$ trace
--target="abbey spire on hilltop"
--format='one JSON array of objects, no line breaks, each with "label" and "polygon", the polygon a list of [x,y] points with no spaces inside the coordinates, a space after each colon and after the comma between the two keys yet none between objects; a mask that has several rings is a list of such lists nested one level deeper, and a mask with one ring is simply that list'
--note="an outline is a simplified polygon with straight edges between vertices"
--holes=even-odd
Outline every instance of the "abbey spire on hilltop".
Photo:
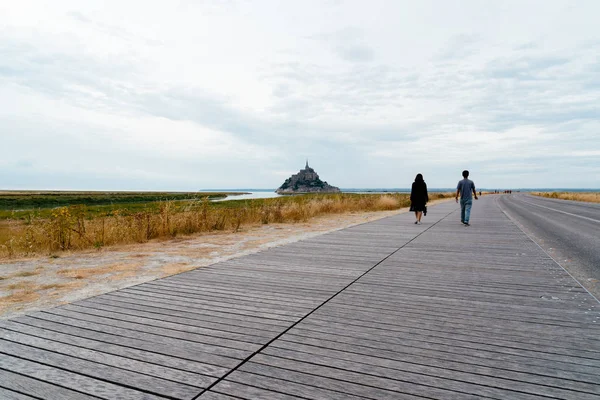
[{"label": "abbey spire on hilltop", "polygon": [[305,168],[301,170],[296,174],[287,179],[276,191],[277,193],[282,194],[305,193],[336,193],[341,192],[339,188],[330,185],[326,182],[322,181],[314,169],[310,167],[307,158]]}]

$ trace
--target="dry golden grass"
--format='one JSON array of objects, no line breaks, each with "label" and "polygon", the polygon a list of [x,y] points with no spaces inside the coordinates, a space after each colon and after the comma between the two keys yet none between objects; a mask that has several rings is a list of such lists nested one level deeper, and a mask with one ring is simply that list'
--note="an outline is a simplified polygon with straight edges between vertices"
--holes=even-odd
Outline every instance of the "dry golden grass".
[{"label": "dry golden grass", "polygon": [[[83,206],[65,207],[54,209],[50,218],[32,217],[24,221],[20,220],[0,221],[0,260],[18,257],[31,257],[58,253],[64,251],[74,251],[126,244],[143,243],[156,239],[167,239],[204,232],[226,231],[235,232],[248,225],[291,222],[295,223],[304,222],[321,215],[341,213],[393,210],[408,206],[410,202],[408,194],[359,195],[343,194],[330,195],[305,196],[294,198],[270,199],[260,202],[239,203],[232,206],[213,206],[207,201],[191,202],[185,208],[175,207],[174,203],[167,201],[160,204],[158,212],[142,212],[127,214],[116,211],[109,216],[97,216],[92,218],[87,215]],[[430,195],[431,200],[451,197],[451,194],[434,193]],[[82,278],[87,274],[81,270]]]},{"label": "dry golden grass", "polygon": [[548,198],[557,199],[578,201],[587,202],[600,203],[600,192],[535,192],[531,194],[538,196]]},{"label": "dry golden grass", "polygon": [[398,200],[393,197],[388,195],[384,195],[380,197],[379,197],[376,202],[376,208],[379,210],[392,210],[398,208]]}]

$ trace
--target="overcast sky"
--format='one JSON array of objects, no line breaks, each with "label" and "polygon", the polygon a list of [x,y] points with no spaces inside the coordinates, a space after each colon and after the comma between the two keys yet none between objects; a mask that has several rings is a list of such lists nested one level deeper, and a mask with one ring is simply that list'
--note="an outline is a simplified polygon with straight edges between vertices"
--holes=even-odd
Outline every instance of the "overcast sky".
[{"label": "overcast sky", "polygon": [[600,187],[600,1],[366,1],[195,1],[107,1],[52,1],[0,0],[0,189],[194,190],[210,188],[275,188],[309,161],[324,181],[340,187],[409,187],[417,173],[423,173],[429,187],[454,187],[465,167],[478,187]]}]

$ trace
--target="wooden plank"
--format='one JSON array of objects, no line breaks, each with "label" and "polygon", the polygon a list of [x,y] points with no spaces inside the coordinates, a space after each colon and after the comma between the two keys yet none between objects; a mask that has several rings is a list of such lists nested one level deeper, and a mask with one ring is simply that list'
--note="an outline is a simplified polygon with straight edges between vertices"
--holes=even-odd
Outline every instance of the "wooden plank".
[{"label": "wooden plank", "polygon": [[[514,296],[489,292],[487,294],[482,292],[478,293],[461,290],[446,289],[427,292],[427,296],[431,298],[435,298],[441,301],[456,298],[466,301],[483,301],[487,303],[493,302],[498,304],[511,305],[511,304],[542,308],[551,308],[559,310],[566,309],[571,309],[579,303],[574,301],[563,300],[554,302],[545,301],[540,297],[549,293],[547,292],[526,296]],[[424,295],[424,290],[429,290],[424,286],[420,287],[404,287],[396,291],[404,294],[408,294],[416,296]],[[395,290],[392,288],[378,288],[377,291],[382,294],[392,295]],[[359,289],[358,284],[355,290],[361,290],[367,293],[372,292],[374,288],[370,286],[362,285]]]},{"label": "wooden plank", "polygon": [[[302,296],[294,296],[292,292],[283,294],[279,293],[266,292],[263,290],[252,290],[252,288],[245,285],[236,288],[236,292],[232,292],[231,286],[218,286],[213,284],[205,285],[196,284],[171,281],[165,282],[160,281],[160,286],[178,290],[180,288],[184,289],[189,288],[193,289],[197,293],[202,293],[203,295],[223,298],[238,299],[238,298],[253,301],[257,301],[272,302],[276,304],[283,302],[292,300],[295,305],[306,309],[310,309],[314,308],[315,304],[319,304],[320,302],[306,298]],[[158,286],[158,282],[153,283]]]},{"label": "wooden plank", "polygon": [[[580,328],[573,328],[521,321],[497,321],[495,317],[485,318],[470,316],[470,321],[468,333],[471,336],[502,339],[525,345],[545,346],[575,350],[585,348],[587,352],[600,352],[600,342],[595,336],[596,331],[592,327]],[[363,325],[368,325],[372,322],[382,325],[389,325],[393,328],[412,326],[419,326],[423,329],[442,331],[441,325],[443,330],[465,334],[464,326],[459,323],[460,319],[451,314],[446,317],[439,317],[429,318],[417,312],[410,313],[398,312],[393,315],[382,313],[374,314],[369,311],[360,309],[350,310],[341,309],[333,305],[324,309],[320,309],[311,316],[315,318],[327,321],[333,318],[345,319],[358,326]],[[531,337],[534,333],[538,337]]]},{"label": "wooden plank", "polygon": [[[15,391],[10,390],[0,387],[0,399],[7,400],[36,400],[36,398],[15,392]],[[29,390],[27,389],[23,388],[25,389],[23,390]],[[6,377],[3,378],[6,379]]]},{"label": "wooden plank", "polygon": [[256,344],[229,339],[203,335],[199,333],[161,327],[153,325],[153,321],[149,321],[132,317],[128,319],[120,319],[103,316],[99,316],[99,313],[90,311],[85,313],[79,311],[74,311],[75,307],[70,305],[49,310],[47,313],[100,324],[117,328],[121,328],[139,334],[145,334],[144,336],[152,335],[162,337],[187,341],[194,344],[217,346],[234,350],[253,351],[257,350],[260,346]]},{"label": "wooden plank", "polygon": [[[315,389],[325,390],[339,393],[338,398],[344,399],[351,396],[358,396],[373,399],[412,399],[416,396],[454,400],[460,399],[467,400],[475,400],[487,397],[474,396],[449,390],[404,382],[396,382],[392,380],[366,376],[361,374],[341,371],[330,368],[321,368],[315,365],[311,365],[301,371],[280,368],[270,365],[248,362],[241,367],[239,371],[261,376],[263,380],[268,377],[280,380],[278,384],[280,391],[290,391],[288,383],[294,382]],[[229,375],[229,379],[240,379],[234,374]]]},{"label": "wooden plank", "polygon": [[[453,270],[454,274],[446,274],[442,277],[436,276],[429,269],[423,269],[416,272],[394,262],[397,271],[402,270],[402,277],[398,278],[382,275],[381,277],[373,275],[361,282],[362,285],[375,285],[394,290],[405,287],[438,290],[444,289],[451,290],[470,288],[472,294],[479,295],[488,299],[490,294],[499,295],[510,295],[538,299],[537,293],[545,293],[549,290],[558,295],[565,304],[569,303],[577,292],[573,292],[574,287],[560,286],[548,287],[555,284],[555,278],[551,278],[545,281],[539,278],[528,281],[523,277],[519,284],[506,282],[489,273],[481,273],[477,276],[464,274],[456,276],[457,271]],[[428,267],[436,266],[431,260]],[[502,271],[504,275],[508,271]],[[578,293],[584,293],[580,289]],[[480,281],[485,278],[485,282]]]},{"label": "wooden plank", "polygon": [[497,312],[506,312],[510,314],[522,314],[527,317],[536,315],[540,315],[540,308],[543,312],[541,314],[544,318],[558,318],[581,322],[589,321],[589,317],[583,313],[588,310],[583,310],[575,306],[570,309],[562,309],[558,310],[546,307],[541,303],[536,306],[514,305],[507,305],[495,303],[488,301],[468,301],[458,298],[447,298],[442,301],[433,296],[429,296],[426,291],[416,295],[410,295],[398,291],[394,293],[393,297],[385,293],[378,293],[372,290],[368,291],[364,290],[364,287],[354,285],[345,292],[348,293],[357,293],[367,301],[385,298],[392,302],[396,299],[403,301],[409,299],[415,303],[425,305],[434,304],[442,309],[448,307],[459,310],[465,307],[471,308],[477,310],[483,310]]},{"label": "wooden plank", "polygon": [[[468,311],[461,307],[457,307],[449,304],[434,303],[425,298],[408,296],[398,294],[393,297],[367,295],[338,297],[332,300],[331,304],[342,309],[352,310],[359,306],[363,309],[376,313],[382,313],[386,314],[404,310],[408,312],[421,312],[423,308],[432,305],[427,314],[423,314],[423,318],[433,318],[451,314],[460,318],[472,316],[477,317],[487,317],[491,315],[498,320],[520,321],[528,323],[533,322],[567,327],[582,328],[588,328],[589,324],[582,321],[580,316],[569,316],[564,313],[553,315],[549,313],[540,313],[538,308],[533,312],[521,309],[517,312],[516,307],[510,310],[501,309],[490,305],[470,303]],[[349,289],[344,292],[349,294],[353,291]]]},{"label": "wooden plank", "polygon": [[[62,334],[69,335],[68,341],[74,340],[69,337],[80,338],[84,340],[91,340],[99,342],[103,345],[117,345],[131,349],[183,360],[183,362],[192,362],[194,366],[192,370],[216,376],[226,373],[228,369],[240,363],[238,358],[223,356],[211,353],[209,349],[199,350],[191,346],[179,346],[169,343],[151,342],[143,340],[105,333],[100,331],[73,326],[55,321],[24,316],[12,320],[26,327],[41,329],[53,339]],[[22,331],[22,328],[16,328],[17,331]]]},{"label": "wooden plank", "polygon": [[8,358],[14,361],[15,357],[35,363],[42,364],[55,368],[62,373],[70,372],[83,377],[87,377],[112,383],[116,387],[131,387],[140,392],[147,392],[154,395],[166,397],[173,396],[181,398],[188,398],[198,394],[202,390],[196,387],[138,373],[110,366],[105,363],[101,364],[78,358],[64,355],[0,339],[0,353],[6,354],[2,358]]},{"label": "wooden plank", "polygon": [[31,313],[35,318],[49,321],[58,322],[70,326],[87,329],[98,332],[123,337],[123,340],[129,338],[147,342],[158,347],[161,345],[168,345],[187,348],[189,352],[209,353],[221,356],[240,359],[246,358],[248,354],[247,351],[191,341],[132,330],[74,318],[66,317],[48,312]]},{"label": "wooden plank", "polygon": [[[245,334],[214,328],[205,328],[191,323],[187,320],[180,318],[175,318],[163,317],[159,314],[148,313],[115,307],[82,302],[62,307],[61,310],[67,310],[88,315],[97,316],[114,320],[134,323],[155,328],[161,328],[163,333],[167,333],[167,330],[172,331],[190,333],[201,336],[201,341],[209,343],[215,342],[211,338],[217,338],[219,344],[224,343],[227,338],[227,344],[231,346],[231,341],[235,341],[236,344],[243,343],[257,344],[264,343],[266,338],[271,335],[265,335],[259,332],[260,336],[256,334]],[[249,347],[243,346],[245,349]]]},{"label": "wooden plank", "polygon": [[163,366],[158,364],[140,361],[119,355],[79,347],[66,343],[58,342],[0,328],[0,339],[42,350],[43,350],[81,359],[99,364],[122,369],[133,372],[138,372],[159,378],[181,383],[192,386],[203,388],[210,386],[217,378],[205,375]]},{"label": "wooden plank", "polygon": [[[352,279],[349,280],[341,278],[335,281],[329,280],[325,280],[321,281],[309,279],[285,279],[285,277],[268,276],[256,274],[243,276],[240,274],[218,274],[220,275],[210,277],[202,276],[203,285],[211,286],[215,283],[221,283],[227,285],[239,285],[243,286],[248,285],[252,287],[272,290],[283,289],[292,294],[307,294],[312,295],[322,293],[329,293],[333,290],[336,291],[345,286],[340,284],[344,281],[349,283]],[[131,288],[134,289],[146,289],[146,285],[141,285]],[[365,270],[376,263],[374,263],[365,265]],[[121,289],[128,292],[130,289]]]},{"label": "wooden plank", "polygon": [[[398,369],[389,368],[390,363],[382,359],[378,365],[369,365],[362,363],[355,363],[317,355],[302,357],[303,354],[291,351],[284,354],[295,359],[276,357],[265,354],[260,354],[252,361],[266,366],[307,373],[313,373],[323,377],[330,377],[338,381],[351,382],[365,386],[362,395],[369,395],[369,387],[384,388],[391,391],[414,395],[456,397],[460,395],[467,397],[490,398],[508,398],[518,400],[534,400],[540,398],[536,395],[518,392],[518,383],[515,391],[502,389],[488,385],[461,381],[458,373],[454,379],[448,379],[446,375],[439,376],[422,371],[416,372],[408,368]],[[590,399],[589,395],[583,394],[586,400]],[[444,393],[438,389],[444,387]],[[351,393],[357,393],[355,388]],[[284,351],[278,351],[281,355]]]},{"label": "wooden plank", "polygon": [[599,358],[589,358],[589,354],[583,349],[575,350],[553,347],[549,349],[542,345],[538,345],[516,342],[509,339],[500,339],[488,338],[483,335],[470,335],[467,330],[446,329],[442,326],[431,329],[423,328],[417,323],[411,326],[404,326],[376,323],[370,323],[356,324],[343,318],[336,318],[332,317],[324,318],[313,317],[309,321],[303,320],[303,324],[321,327],[332,327],[334,331],[349,333],[359,332],[386,337],[391,337],[399,335],[418,335],[434,342],[444,341],[450,339],[458,342],[464,346],[474,345],[475,347],[482,346],[514,354],[522,352],[529,352],[529,354],[536,354],[540,358],[559,360],[599,367]]},{"label": "wooden plank", "polygon": [[[434,363],[441,365],[448,361],[458,361],[476,366],[500,366],[505,369],[526,372],[530,372],[535,375],[544,375],[590,383],[596,383],[600,374],[600,369],[578,364],[544,360],[539,358],[533,357],[526,353],[518,355],[497,352],[470,347],[462,347],[450,342],[450,344],[441,344],[419,339],[417,335],[400,336],[389,338],[383,338],[373,335],[356,336],[336,335],[310,330],[303,326],[303,329],[293,328],[281,340],[272,344],[273,347],[285,347],[306,344],[321,347],[341,350],[346,349],[353,353],[370,355],[374,353],[389,352],[400,358],[405,354],[416,359],[423,359],[425,363],[428,357],[434,360]],[[288,341],[296,344],[288,346]]]},{"label": "wooden plank", "polygon": [[128,344],[132,346],[132,343],[123,342],[115,337],[116,345],[110,342],[98,340],[104,338],[93,336],[96,340],[91,340],[86,338],[62,333],[55,331],[22,324],[8,320],[6,321],[0,321],[0,327],[6,329],[39,338],[47,339],[56,342],[77,346],[81,348],[99,351],[114,355],[125,357],[131,360],[136,360],[145,362],[159,366],[169,367],[178,370],[211,376],[220,376],[227,372],[228,368],[213,365],[196,361],[189,360],[189,352],[183,355],[188,358],[182,358],[175,356],[158,353],[154,347],[150,347],[152,351],[125,346]]},{"label": "wooden plank", "polygon": [[[270,383],[268,379],[263,382],[261,378],[261,382],[256,384],[263,386],[264,387],[259,387],[248,384],[244,384],[228,380],[223,380],[211,390],[213,390],[219,393],[228,394],[234,393],[230,397],[235,396],[236,399],[261,400],[287,400],[306,399],[306,397],[297,397],[292,395],[269,390]],[[198,398],[202,400],[206,397],[210,398],[212,391],[206,393]]]},{"label": "wooden plank", "polygon": [[243,304],[259,304],[274,305],[278,307],[283,306],[304,311],[314,309],[314,301],[305,300],[301,298],[294,299],[294,304],[289,304],[289,295],[277,297],[271,296],[252,296],[244,295],[244,293],[238,292],[221,293],[213,291],[208,292],[202,287],[200,292],[198,285],[188,285],[181,283],[170,283],[157,281],[150,284],[143,285],[147,288],[151,287],[160,290],[175,290],[179,293],[191,294],[201,299],[208,298],[213,299],[217,299],[221,302],[229,302],[235,304],[239,302]]},{"label": "wooden plank", "polygon": [[215,392],[207,392],[200,397],[203,400],[238,400],[242,398],[238,397],[235,397]]},{"label": "wooden plank", "polygon": [[212,304],[217,303],[224,306],[231,306],[240,309],[244,308],[239,306],[259,307],[262,309],[272,309],[289,312],[300,313],[304,313],[308,312],[314,308],[314,304],[311,306],[303,306],[291,305],[283,300],[279,301],[271,301],[263,299],[244,299],[239,297],[213,294],[198,293],[198,287],[187,290],[183,287],[179,286],[144,285],[144,290],[154,293],[171,294],[176,293],[176,296],[183,298],[190,302],[206,304]]},{"label": "wooden plank", "polygon": [[[259,298],[282,300],[287,300],[311,308],[325,300],[329,297],[330,293],[326,292],[313,291],[309,292],[304,291],[299,293],[279,287],[269,288],[268,292],[264,286],[255,285],[250,282],[246,284],[235,286],[235,291],[232,290],[234,283],[232,282],[219,283],[212,281],[196,285],[196,290],[203,293],[208,294],[214,293],[221,296],[233,293],[243,295],[250,299],[261,299]],[[121,293],[121,291],[112,293]]]},{"label": "wooden plank", "polygon": [[[574,391],[581,392],[581,396],[589,398],[600,394],[600,388],[598,384],[556,378],[535,374],[531,370],[521,372],[509,371],[503,368],[494,368],[469,365],[458,359],[451,361],[432,358],[428,359],[423,357],[416,358],[412,356],[390,351],[384,351],[372,349],[368,352],[352,346],[336,346],[338,349],[331,349],[327,344],[319,346],[307,346],[292,342],[286,343],[282,340],[267,349],[258,356],[253,358],[253,362],[260,362],[271,365],[279,365],[272,362],[273,358],[262,357],[267,356],[337,368],[394,379],[401,374],[403,380],[412,377],[413,382],[425,383],[428,377],[438,378],[456,381],[455,386],[473,394],[493,396],[491,392],[501,398],[514,398],[518,396],[510,392],[514,391],[536,395],[567,397]],[[486,387],[483,393],[480,386]],[[444,381],[445,387],[449,387],[448,383]]]},{"label": "wooden plank", "polygon": [[364,399],[364,397],[357,396],[335,390],[331,390],[316,386],[305,380],[294,379],[295,377],[290,374],[289,379],[281,379],[262,374],[255,374],[240,370],[232,373],[225,381],[221,381],[214,389],[224,393],[246,396],[250,399],[283,399],[287,400],[296,398],[313,399],[344,400]]},{"label": "wooden plank", "polygon": [[280,321],[274,322],[259,318],[254,318],[246,316],[241,316],[210,312],[205,312],[192,310],[188,307],[174,305],[156,301],[149,304],[143,304],[131,298],[107,295],[103,295],[85,300],[91,303],[118,306],[124,308],[169,315],[176,317],[188,318],[200,322],[205,322],[209,324],[218,324],[225,327],[229,326],[238,329],[243,328],[247,328],[259,330],[267,332],[281,332],[281,325],[286,326],[286,324]]},{"label": "wooden plank", "polygon": [[164,400],[164,397],[117,385],[110,382],[89,377],[43,364],[3,354],[0,358],[0,380],[5,388],[30,394],[41,399],[82,400],[96,399],[145,400]]},{"label": "wooden plank", "polygon": [[215,322],[205,318],[201,319],[192,314],[183,312],[178,312],[171,310],[158,308],[158,307],[124,303],[108,300],[102,297],[98,297],[83,301],[78,302],[77,305],[107,311],[112,311],[118,313],[127,313],[132,315],[164,320],[168,322],[205,328],[228,333],[242,333],[259,338],[269,338],[273,336],[273,332],[279,332],[279,329],[265,329],[261,324],[253,324],[253,326],[233,324],[234,320],[229,323],[222,320]]},{"label": "wooden plank", "polygon": [[[203,284],[198,284],[197,291],[201,292],[203,287],[211,288],[215,285],[227,286],[226,287],[239,286],[261,291],[275,291],[273,293],[294,296],[302,296],[307,295],[313,297],[329,293],[335,292],[345,286],[343,283],[349,283],[359,275],[358,273],[355,277],[325,278],[320,282],[316,280],[297,279],[295,280],[277,277],[264,277],[256,276],[252,278],[239,275],[235,275],[230,278],[212,279],[204,280]],[[149,285],[146,287],[141,288],[149,291],[154,287]]]},{"label": "wooden plank", "polygon": [[[261,271],[251,268],[240,268],[236,270],[228,269],[220,269],[210,273],[205,272],[201,274],[196,274],[204,281],[210,281],[211,279],[220,280],[226,280],[229,282],[243,279],[260,282],[262,284],[280,284],[278,283],[292,284],[297,288],[303,288],[309,290],[313,290],[313,284],[318,281],[321,276],[316,277],[303,271],[285,271],[277,269],[266,271]],[[334,284],[341,279],[348,277],[346,276],[340,277],[332,275],[328,276],[325,273],[323,277],[325,285],[321,286],[326,288],[328,283]],[[360,265],[372,265],[381,260],[381,256],[376,259]],[[194,277],[189,277],[190,281]],[[310,264],[314,264],[314,261]]]},{"label": "wooden plank", "polygon": [[303,314],[297,313],[284,313],[270,312],[273,310],[266,310],[258,308],[250,308],[242,309],[231,306],[222,306],[215,302],[211,304],[196,302],[191,302],[171,294],[160,294],[138,290],[122,290],[114,295],[132,298],[135,296],[142,301],[150,302],[159,301],[165,303],[185,306],[186,305],[192,309],[207,310],[231,314],[247,315],[255,317],[291,322],[295,322]]}]

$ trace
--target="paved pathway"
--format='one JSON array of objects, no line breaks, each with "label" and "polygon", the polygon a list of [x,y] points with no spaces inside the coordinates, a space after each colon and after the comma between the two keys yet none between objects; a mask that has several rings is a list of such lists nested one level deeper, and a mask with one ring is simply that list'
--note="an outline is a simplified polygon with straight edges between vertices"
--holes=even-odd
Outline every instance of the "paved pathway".
[{"label": "paved pathway", "polygon": [[491,196],[474,203],[471,228],[462,226],[454,202],[433,206],[423,225],[414,225],[410,214],[403,214],[121,290],[27,316],[0,321],[0,399],[191,399],[214,400],[241,399],[565,399],[600,399],[600,304],[503,214]]}]

